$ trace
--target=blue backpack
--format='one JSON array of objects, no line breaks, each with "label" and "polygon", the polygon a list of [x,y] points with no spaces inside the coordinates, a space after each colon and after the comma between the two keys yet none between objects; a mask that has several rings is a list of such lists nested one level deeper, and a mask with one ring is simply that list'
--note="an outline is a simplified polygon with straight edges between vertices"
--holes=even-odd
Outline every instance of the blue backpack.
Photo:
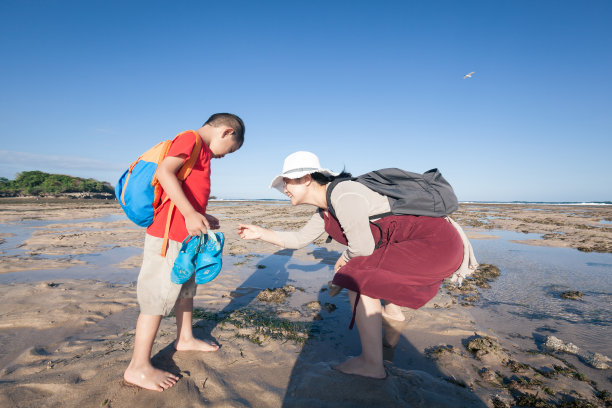
[{"label": "blue backpack", "polygon": [[[156,176],[157,167],[167,155],[173,140],[165,140],[148,150],[132,163],[120,178],[115,188],[115,196],[129,219],[141,227],[147,227],[151,225],[158,210],[168,199],[161,200],[163,190]],[[197,132],[190,130],[180,133],[177,137],[185,133],[193,133],[195,142],[192,152],[177,174],[178,181],[183,182],[191,171],[198,157],[203,141]],[[162,249],[162,257],[166,254],[170,222],[175,206],[171,202],[166,223],[164,242]]]}]

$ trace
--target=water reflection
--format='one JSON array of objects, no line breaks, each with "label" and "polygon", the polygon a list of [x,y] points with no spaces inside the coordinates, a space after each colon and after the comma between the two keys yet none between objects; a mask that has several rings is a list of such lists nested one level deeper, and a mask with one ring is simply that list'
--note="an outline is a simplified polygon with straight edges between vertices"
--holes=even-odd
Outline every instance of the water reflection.
[{"label": "water reflection", "polygon": [[[557,248],[526,245],[519,242],[526,239],[537,239],[540,235],[497,230],[486,231],[501,237],[495,240],[471,240],[479,263],[492,263],[500,268],[501,276],[486,290],[482,291],[480,303],[483,309],[475,308],[473,314],[486,325],[503,331],[518,327],[532,331],[544,323],[565,335],[568,341],[593,347],[605,354],[612,354],[612,346],[607,339],[607,331],[612,323],[612,282],[610,275],[612,264],[612,254],[602,253],[587,253],[569,248]],[[582,300],[563,299],[559,294],[570,290],[583,292]]]}]

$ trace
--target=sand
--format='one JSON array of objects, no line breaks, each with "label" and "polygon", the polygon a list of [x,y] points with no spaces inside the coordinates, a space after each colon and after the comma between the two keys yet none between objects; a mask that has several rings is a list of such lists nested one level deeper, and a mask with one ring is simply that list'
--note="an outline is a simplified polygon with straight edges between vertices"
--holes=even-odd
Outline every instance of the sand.
[{"label": "sand", "polygon": [[[223,271],[219,278],[199,289],[195,302],[194,332],[201,338],[217,340],[222,346],[216,353],[174,352],[172,345],[176,331],[173,317],[164,318],[153,351],[154,364],[182,377],[174,387],[159,394],[124,384],[121,377],[130,359],[138,310],[134,283],[122,284],[86,279],[52,279],[53,272],[82,266],[86,255],[103,253],[118,248],[142,247],[143,230],[122,219],[116,202],[97,200],[0,200],[0,223],[13,232],[0,231],[0,273],[27,274],[40,269],[49,270],[42,281],[0,285],[0,401],[2,407],[302,407],[322,406],[449,407],[554,406],[566,401],[603,406],[610,403],[610,382],[590,379],[596,371],[605,379],[610,371],[595,368],[581,360],[577,365],[565,352],[546,350],[535,338],[530,348],[490,331],[482,331],[470,312],[472,308],[457,301],[457,295],[442,289],[436,298],[419,310],[403,309],[408,321],[392,362],[385,362],[388,375],[386,380],[374,380],[338,373],[329,366],[359,352],[356,330],[347,331],[350,313],[345,292],[331,299],[326,292],[325,272],[331,268],[343,248],[339,244],[317,240],[317,247],[288,252],[261,242],[240,240],[235,231],[240,221],[281,229],[299,228],[314,211],[313,207],[292,207],[284,203],[213,202],[208,211],[219,218],[226,236]],[[584,251],[612,252],[612,228],[605,221],[612,221],[612,210],[608,207],[496,205],[464,204],[453,217],[465,226],[470,239],[494,239],[493,228],[546,234],[543,239],[520,243],[571,247]],[[134,274],[140,263],[140,255],[132,255],[108,267]],[[286,269],[303,271],[305,281],[277,278]],[[262,283],[244,279],[244,272],[276,277]],[[24,234],[16,248],[6,246],[20,236]],[[14,230],[24,225],[26,232]],[[268,287],[276,292],[263,292]]]}]

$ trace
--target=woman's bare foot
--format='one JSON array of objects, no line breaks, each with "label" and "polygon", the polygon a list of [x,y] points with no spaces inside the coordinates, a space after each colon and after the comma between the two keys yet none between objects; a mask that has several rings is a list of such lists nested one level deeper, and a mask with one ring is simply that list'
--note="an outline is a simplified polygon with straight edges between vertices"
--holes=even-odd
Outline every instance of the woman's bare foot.
[{"label": "woman's bare foot", "polygon": [[174,341],[174,346],[177,351],[194,351],[213,352],[219,350],[219,345],[215,343],[211,343],[195,338],[189,339],[183,339]]},{"label": "woman's bare foot", "polygon": [[362,356],[358,356],[349,359],[339,364],[331,367],[334,369],[347,374],[351,374],[378,379],[382,379],[386,378],[386,373],[382,364],[371,364],[365,361]]},{"label": "woman's bare foot", "polygon": [[133,367],[131,364],[126,370],[124,374],[124,380],[128,383],[143,388],[160,392],[173,386],[178,381],[178,377],[168,372],[157,369],[151,365],[143,367]]}]

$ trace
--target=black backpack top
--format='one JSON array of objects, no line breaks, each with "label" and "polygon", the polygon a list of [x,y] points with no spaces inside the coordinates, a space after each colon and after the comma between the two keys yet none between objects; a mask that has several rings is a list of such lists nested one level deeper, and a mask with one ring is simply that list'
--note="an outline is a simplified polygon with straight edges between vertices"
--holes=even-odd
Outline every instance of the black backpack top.
[{"label": "black backpack top", "polygon": [[331,204],[331,193],[338,183],[349,180],[356,181],[364,185],[370,189],[388,197],[391,210],[390,213],[376,215],[369,218],[379,218],[389,215],[418,215],[434,217],[442,217],[458,210],[458,200],[451,186],[436,168],[422,174],[409,172],[396,168],[387,168],[370,172],[354,178],[347,178],[337,179],[329,184],[326,195],[329,213],[336,217]]}]

